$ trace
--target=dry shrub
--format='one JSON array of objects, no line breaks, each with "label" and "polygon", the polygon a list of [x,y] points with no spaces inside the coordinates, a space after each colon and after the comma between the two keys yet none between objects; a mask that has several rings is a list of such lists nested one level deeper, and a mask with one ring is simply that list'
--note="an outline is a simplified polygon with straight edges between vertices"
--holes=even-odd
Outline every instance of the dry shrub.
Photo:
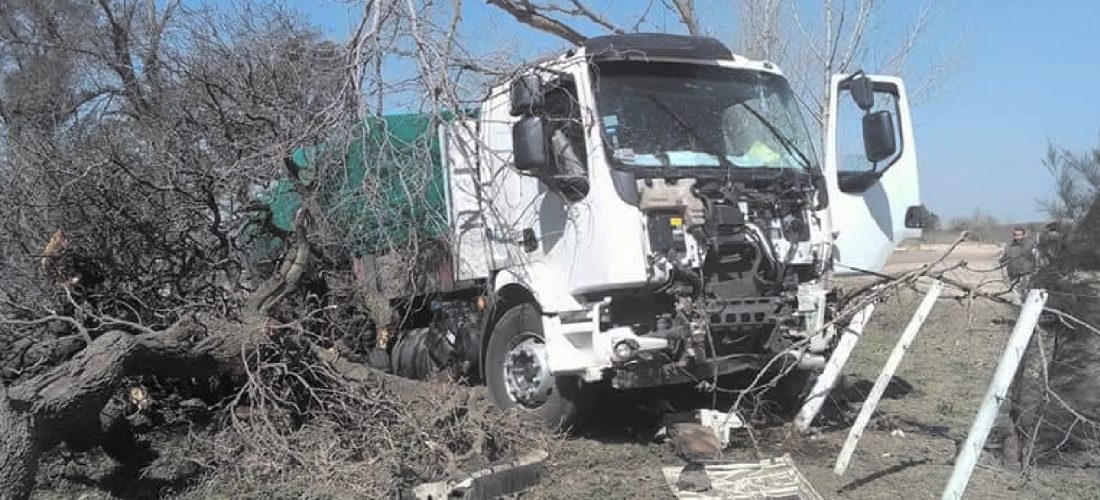
[{"label": "dry shrub", "polygon": [[1100,321],[1096,305],[1100,283],[1095,272],[1078,272],[1064,274],[1043,283],[1050,293],[1047,306],[1072,317],[1053,317],[1033,338],[1018,376],[1013,408],[1013,417],[1023,445],[1021,451],[1025,463],[1066,463],[1076,465],[1096,464],[1100,457],[1100,400],[1097,396],[1100,385],[1100,333],[1096,328]]},{"label": "dry shrub", "polygon": [[[194,438],[194,456],[203,458],[208,474],[183,496],[192,498],[277,496],[282,497],[338,497],[385,498],[421,483],[459,477],[495,461],[508,459],[535,448],[550,449],[558,439],[548,431],[511,413],[503,413],[490,406],[482,389],[460,386],[447,381],[421,382],[397,378],[355,364],[350,372],[318,360],[311,353],[332,353],[312,346],[280,346],[267,351],[280,355],[252,365],[246,385],[223,409],[224,422],[212,436]],[[294,351],[302,354],[296,361]]]},{"label": "dry shrub", "polygon": [[[1014,400],[1014,420],[1023,443],[1022,457],[1027,463],[1066,462],[1082,465],[1095,465],[1100,459],[1100,377],[1100,280],[1100,199],[1091,191],[1072,191],[1074,196],[1067,195],[1059,185],[1063,205],[1075,219],[1066,237],[1045,248],[1050,262],[1032,279],[1032,286],[1047,289],[1049,296],[1046,306],[1049,311],[1044,327],[1033,339],[1018,377],[1018,393]],[[1082,196],[1091,197],[1087,205]],[[1089,167],[1094,171],[1100,161]]]}]

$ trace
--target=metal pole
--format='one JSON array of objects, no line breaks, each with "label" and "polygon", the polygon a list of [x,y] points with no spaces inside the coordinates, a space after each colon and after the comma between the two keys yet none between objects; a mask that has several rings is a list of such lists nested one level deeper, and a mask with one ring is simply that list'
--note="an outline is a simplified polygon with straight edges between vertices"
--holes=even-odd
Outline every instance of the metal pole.
[{"label": "metal pole", "polygon": [[817,379],[808,399],[800,410],[795,420],[795,427],[801,431],[807,431],[821,408],[860,337],[875,308],[875,304],[871,303],[853,316],[822,372]]},{"label": "metal pole", "polygon": [[942,500],[956,500],[961,499],[996,417],[1008,391],[1019,364],[1029,343],[1047,298],[1046,290],[1031,289],[1023,304],[1022,309],[980,407],[958,456],[950,479],[942,495]]},{"label": "metal pole", "polygon": [[943,289],[943,283],[935,279],[897,342],[875,384],[867,397],[840,453],[835,464],[834,471],[837,476],[842,476],[848,467],[852,455],[863,432],[901,361],[935,304]]}]

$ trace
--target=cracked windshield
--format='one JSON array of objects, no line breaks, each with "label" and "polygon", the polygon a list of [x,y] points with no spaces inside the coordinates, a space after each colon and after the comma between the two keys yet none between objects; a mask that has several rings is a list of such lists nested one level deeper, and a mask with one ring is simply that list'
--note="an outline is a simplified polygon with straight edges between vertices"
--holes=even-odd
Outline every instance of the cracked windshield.
[{"label": "cracked windshield", "polygon": [[781,77],[767,73],[697,64],[617,62],[600,63],[594,70],[601,122],[616,165],[622,167],[665,167],[808,168],[814,164],[812,146],[801,113],[788,85]]}]

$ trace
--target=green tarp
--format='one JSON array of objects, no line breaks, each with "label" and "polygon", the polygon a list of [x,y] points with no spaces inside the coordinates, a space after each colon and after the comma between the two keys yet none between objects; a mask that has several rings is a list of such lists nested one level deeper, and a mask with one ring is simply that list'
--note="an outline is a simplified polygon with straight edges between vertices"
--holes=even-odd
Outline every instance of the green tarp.
[{"label": "green tarp", "polygon": [[[350,255],[382,254],[407,244],[413,236],[422,239],[442,236],[447,229],[445,173],[441,162],[437,115],[402,114],[369,119],[348,133],[331,136],[322,144],[296,149],[291,158],[302,170],[303,178],[317,180],[318,202],[331,231],[328,240],[338,242]],[[289,181],[280,181],[263,197],[272,210],[274,224],[284,230],[292,230],[295,212],[302,202]]]}]

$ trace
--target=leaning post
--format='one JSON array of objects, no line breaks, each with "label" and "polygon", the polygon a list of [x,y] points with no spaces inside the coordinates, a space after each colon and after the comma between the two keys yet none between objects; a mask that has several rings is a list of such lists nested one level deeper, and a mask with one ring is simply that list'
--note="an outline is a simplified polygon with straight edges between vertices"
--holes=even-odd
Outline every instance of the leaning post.
[{"label": "leaning post", "polygon": [[903,358],[931,311],[943,289],[943,281],[934,280],[922,301],[914,313],[896,344],[874,385],[864,402],[860,412],[852,427],[835,464],[834,471],[837,476],[842,476],[847,470],[851,457],[862,434],[880,400],[893,377]]},{"label": "leaning post", "polygon": [[795,420],[795,426],[800,431],[807,431],[819,412],[860,337],[875,308],[873,301],[854,315],[845,329],[835,349],[813,387],[807,400],[800,410]]},{"label": "leaning post", "polygon": [[968,433],[966,440],[956,459],[954,469],[942,496],[942,500],[956,500],[961,499],[1001,406],[1032,336],[1048,295],[1045,290],[1031,289],[1023,304],[1021,311],[977,414]]}]

